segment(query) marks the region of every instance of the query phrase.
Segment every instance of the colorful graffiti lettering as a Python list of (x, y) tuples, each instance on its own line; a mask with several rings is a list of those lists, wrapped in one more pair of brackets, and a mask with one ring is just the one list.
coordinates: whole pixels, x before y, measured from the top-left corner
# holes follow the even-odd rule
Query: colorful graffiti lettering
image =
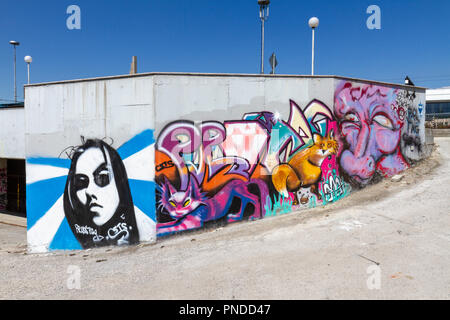
[[(228, 180), (235, 179), (248, 179), (250, 166), (248, 161), (244, 158), (231, 156), (225, 156), (221, 144), (225, 141), (226, 132), (225, 128), (221, 123), (215, 122), (207, 122), (200, 124), (198, 128), (193, 122), (179, 121), (168, 125), (162, 132), (158, 140), (157, 147), (159, 151), (167, 155), (179, 170), (180, 184), (181, 189), (186, 190), (189, 180), (190, 173), (199, 181), (206, 182), (214, 177), (217, 183), (220, 179), (223, 183), (215, 184), (213, 188), (220, 189)], [(159, 161), (157, 167), (159, 173), (164, 172)], [(217, 158), (213, 158), (213, 154), (219, 153), (223, 155)], [(226, 176), (222, 180), (221, 176)]]
[(331, 203), (343, 198), (349, 194), (351, 189), (349, 185), (343, 181), (341, 177), (337, 176), (335, 169), (329, 175), (327, 180), (323, 181), (322, 198), (324, 199), (324, 203)]
[[(331, 169), (337, 175), (338, 169), (336, 158), (340, 144), (335, 134), (338, 128), (331, 110), (319, 100), (313, 100), (303, 109), (290, 99), (290, 115), (287, 121), (282, 120), (279, 115), (271, 112), (246, 113), (241, 120), (226, 121), (222, 123), (211, 121), (196, 124), (190, 121), (178, 121), (168, 124), (161, 132), (156, 143), (155, 179), (158, 183), (157, 198), (158, 236), (202, 227), (206, 222), (223, 220), (227, 223), (243, 220), (244, 218), (255, 219), (287, 213), (306, 203), (322, 203), (323, 185)], [(314, 196), (299, 200), (297, 194), (300, 188), (308, 188)]]

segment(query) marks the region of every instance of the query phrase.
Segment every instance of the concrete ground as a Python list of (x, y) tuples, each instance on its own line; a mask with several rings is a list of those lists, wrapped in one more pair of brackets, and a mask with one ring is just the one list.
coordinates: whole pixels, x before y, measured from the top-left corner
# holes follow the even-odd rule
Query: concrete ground
[(407, 170), (400, 181), (387, 180), (354, 193), (339, 202), (323, 207), (252, 222), (239, 223), (222, 228), (190, 233), (158, 241), (156, 244), (43, 254), (27, 254), (26, 249), (26, 229), (20, 226), (24, 220), (6, 221), (0, 217), (0, 298), (5, 299), (450, 299), (450, 138), (436, 138), (437, 149), (430, 158)]

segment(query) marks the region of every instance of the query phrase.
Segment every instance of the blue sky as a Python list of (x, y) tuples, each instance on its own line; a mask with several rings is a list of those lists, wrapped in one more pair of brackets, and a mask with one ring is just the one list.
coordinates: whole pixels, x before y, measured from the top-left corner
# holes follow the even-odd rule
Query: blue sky
[[(158, 72), (260, 73), (260, 25), (257, 0), (205, 0), (40, 0), (0, 0), (0, 99), (13, 99), (13, 51), (9, 41), (14, 40), (22, 42), (17, 51), (18, 98), (23, 99), (23, 85), (26, 81), (26, 65), (22, 58), (28, 54), (33, 57), (31, 82), (42, 82), (124, 74), (128, 74), (132, 55), (138, 56), (138, 72)], [(401, 0), (367, 1), (363, 0), (327, 1), (272, 0), (269, 19), (266, 24), (265, 72), (271, 72), (267, 59), (274, 51), (279, 62), (277, 74), (309, 74), (311, 69), (311, 31), (306, 22), (312, 16), (320, 17), (320, 25), (316, 34), (316, 74), (347, 76), (399, 83), (408, 75), (418, 85), (432, 88), (450, 85), (450, 0)], [(77, 4), (81, 9), (81, 30), (67, 30), (67, 6)], [(365, 12), (369, 5), (378, 5), (381, 9), (381, 30), (370, 30), (365, 26), (369, 15)]]

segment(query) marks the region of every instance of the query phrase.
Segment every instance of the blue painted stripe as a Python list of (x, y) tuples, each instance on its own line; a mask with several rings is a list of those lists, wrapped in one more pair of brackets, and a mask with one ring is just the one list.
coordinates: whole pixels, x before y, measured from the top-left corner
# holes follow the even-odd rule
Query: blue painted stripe
[(42, 158), (36, 157), (38, 158), (27, 158), (27, 163), (31, 164), (42, 165), (47, 165), (51, 166), (64, 168), (69, 169), (71, 164), (71, 160), (69, 159), (49, 158)]
[(129, 179), (129, 183), (133, 201), (133, 204), (138, 207), (141, 211), (151, 218), (154, 221), (156, 221), (155, 204), (155, 183), (152, 181), (137, 180), (133, 179)]
[(121, 146), (117, 150), (122, 160), (123, 160), (136, 153), (156, 142), (153, 136), (153, 130), (148, 129), (137, 135)]
[(50, 250), (81, 250), (82, 246), (75, 237), (70, 227), (66, 218), (64, 218), (49, 247)]
[(60, 177), (39, 181), (31, 184), (27, 184), (26, 188), (27, 224), (28, 230), (32, 228), (37, 221), (46, 214), (49, 209), (53, 206), (58, 199), (64, 192), (67, 176)]

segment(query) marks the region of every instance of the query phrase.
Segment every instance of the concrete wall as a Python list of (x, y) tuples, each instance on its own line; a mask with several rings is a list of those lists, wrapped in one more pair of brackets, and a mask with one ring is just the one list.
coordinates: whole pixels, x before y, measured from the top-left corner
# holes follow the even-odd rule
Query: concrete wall
[(264, 111), (269, 108), (275, 112), (277, 111), (283, 116), (289, 116), (289, 98), (304, 106), (316, 97), (320, 97), (325, 104), (332, 105), (333, 101), (333, 86), (334, 80), (330, 78), (297, 78), (293, 77), (281, 78), (259, 77), (245, 77), (185, 76), (163, 76), (155, 76), (155, 95), (156, 117), (155, 127), (157, 132), (174, 119), (187, 119), (195, 121), (241, 119), (242, 115), (248, 112), (257, 112)]
[(74, 146), (80, 144), (80, 136), (100, 138), (109, 137), (114, 138), (114, 145), (120, 146), (131, 137), (147, 129), (153, 129), (154, 122), (153, 107), (153, 79), (149, 78), (135, 78), (66, 83), (45, 86), (27, 87), (25, 103), (26, 107), (26, 133), (27, 155), (40, 156), (58, 156), (60, 152), (69, 146)]
[(450, 129), (429, 129), (432, 130), (433, 137), (450, 137)]
[[(150, 74), (131, 77), (31, 86), (26, 87), (26, 114), (28, 243), (35, 250), (86, 248), (97, 245), (135, 243), (132, 230), (135, 225), (139, 232), (139, 241), (144, 241), (213, 224), (225, 224), (243, 220), (259, 219), (334, 202), (350, 194), (351, 190), (401, 172), (426, 155), (424, 125), (425, 89), (334, 77), (263, 76), (252, 75)], [(106, 210), (95, 208), (94, 196), (108, 200), (104, 206), (117, 202), (117, 193), (122, 194), (124, 185), (129, 185), (136, 221), (127, 220), (125, 224), (114, 215), (110, 220)], [(77, 149), (81, 138), (105, 138), (116, 152), (104, 147)], [(124, 170), (117, 169), (118, 163), (124, 163)], [(87, 203), (94, 203), (94, 209), (85, 207)], [(116, 188), (110, 188), (111, 181), (116, 181)], [(100, 176), (105, 170), (108, 177)], [(103, 156), (97, 152), (104, 149)]]
[(28, 242), (31, 251), (44, 251), (56, 249), (78, 249), (102, 245), (135, 243), (155, 240), (154, 180), (154, 113), (152, 77), (76, 82), (41, 86), (28, 86), (25, 92), (27, 200)]
[(0, 108), (0, 158), (19, 159), (25, 159), (25, 113), (24, 108)]

